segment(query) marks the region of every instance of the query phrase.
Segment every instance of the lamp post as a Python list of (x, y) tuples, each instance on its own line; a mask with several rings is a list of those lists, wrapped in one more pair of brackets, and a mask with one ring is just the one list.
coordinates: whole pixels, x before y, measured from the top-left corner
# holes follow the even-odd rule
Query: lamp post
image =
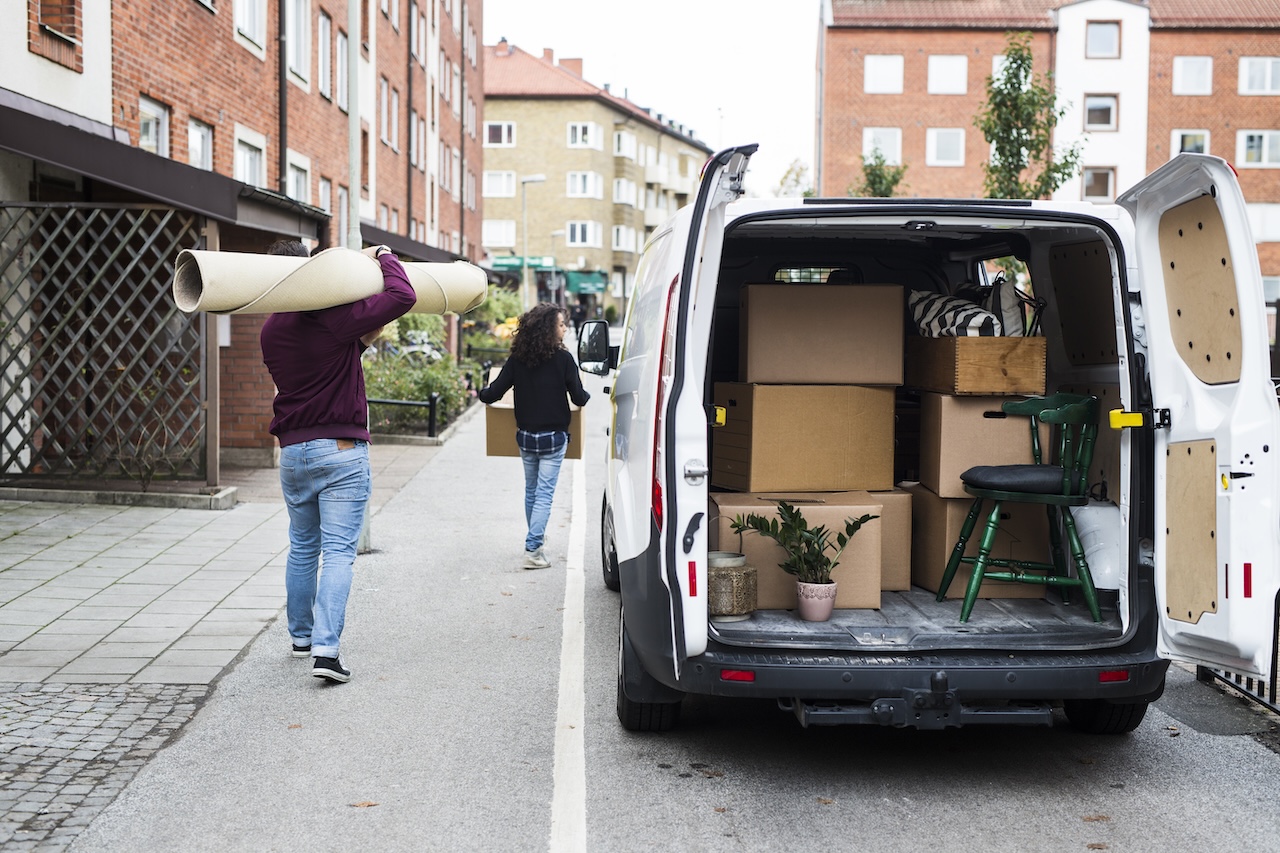
[(557, 229), (551, 233), (552, 278), (556, 281), (559, 288), (559, 302), (562, 308), (567, 306), (567, 282), (566, 278), (559, 268), (558, 262), (556, 257), (557, 253), (557, 239), (565, 235), (565, 229)]
[(527, 206), (527, 185), (531, 183), (540, 183), (546, 180), (545, 174), (535, 174), (526, 176), (520, 179), (521, 190), (522, 230), (523, 249), (522, 254), (522, 272), (521, 285), (523, 310), (527, 311), (533, 304), (529, 294), (528, 247)]

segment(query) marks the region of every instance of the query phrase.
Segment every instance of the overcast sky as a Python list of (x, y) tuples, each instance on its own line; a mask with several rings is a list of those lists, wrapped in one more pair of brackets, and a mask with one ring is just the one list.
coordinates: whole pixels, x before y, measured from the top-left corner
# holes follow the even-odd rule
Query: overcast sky
[(484, 45), (494, 45), (503, 37), (536, 57), (550, 47), (558, 58), (582, 58), (584, 79), (597, 86), (610, 85), (611, 91), (693, 129), (696, 136), (714, 150), (738, 144), (760, 143), (760, 150), (752, 159), (746, 187), (751, 195), (773, 196), (787, 167), (797, 158), (813, 171), (816, 74), (815, 69), (820, 0), (643, 0), (639, 4), (609, 0), (484, 0)]

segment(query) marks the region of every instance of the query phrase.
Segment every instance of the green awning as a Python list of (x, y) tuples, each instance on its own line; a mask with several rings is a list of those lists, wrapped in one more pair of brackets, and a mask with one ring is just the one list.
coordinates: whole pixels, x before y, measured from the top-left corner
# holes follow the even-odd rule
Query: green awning
[(582, 272), (578, 271), (567, 271), (565, 275), (567, 280), (567, 289), (568, 293), (592, 294), (603, 293), (608, 283), (608, 275), (603, 271)]

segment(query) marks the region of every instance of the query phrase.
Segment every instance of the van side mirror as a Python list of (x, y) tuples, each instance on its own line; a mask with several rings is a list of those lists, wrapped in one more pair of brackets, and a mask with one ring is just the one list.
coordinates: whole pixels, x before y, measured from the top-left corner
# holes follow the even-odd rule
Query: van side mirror
[(578, 362), (581, 370), (594, 375), (604, 376), (617, 366), (617, 347), (610, 347), (608, 323), (600, 320), (593, 320), (582, 324), (578, 341)]

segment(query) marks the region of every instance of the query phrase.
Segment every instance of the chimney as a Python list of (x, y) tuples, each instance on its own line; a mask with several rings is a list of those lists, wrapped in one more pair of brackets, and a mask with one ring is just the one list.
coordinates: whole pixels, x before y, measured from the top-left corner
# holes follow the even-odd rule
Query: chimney
[(550, 48), (543, 48), (543, 60), (550, 64), (554, 64), (554, 50)]
[(608, 83), (604, 83), (603, 85), (603, 89), (606, 93), (610, 93), (610, 84)]
[(580, 58), (574, 58), (570, 59), (560, 59), (559, 66), (569, 71), (579, 78), (583, 77), (583, 60)]
[(495, 55), (499, 56), (506, 55), (510, 53), (507, 39), (503, 36), (499, 41), (495, 49)]

